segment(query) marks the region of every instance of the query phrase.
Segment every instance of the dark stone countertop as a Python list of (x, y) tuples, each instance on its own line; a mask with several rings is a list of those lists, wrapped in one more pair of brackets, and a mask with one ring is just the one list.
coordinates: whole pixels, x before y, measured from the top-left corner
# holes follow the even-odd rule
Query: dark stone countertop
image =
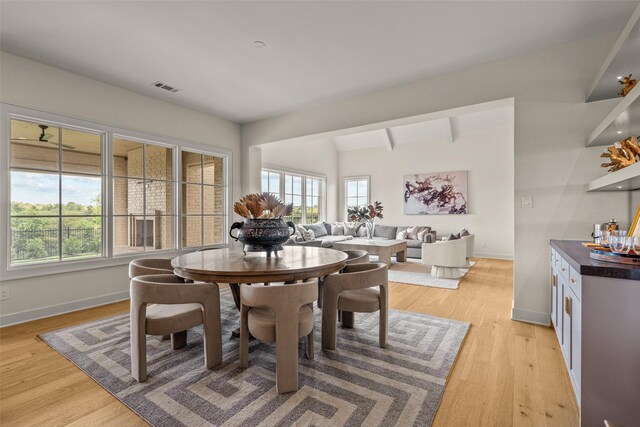
[(617, 279), (640, 280), (640, 266), (636, 266), (597, 261), (590, 258), (590, 249), (583, 246), (581, 241), (563, 240), (550, 240), (551, 247), (557, 251), (569, 264), (572, 268), (582, 275), (603, 277)]

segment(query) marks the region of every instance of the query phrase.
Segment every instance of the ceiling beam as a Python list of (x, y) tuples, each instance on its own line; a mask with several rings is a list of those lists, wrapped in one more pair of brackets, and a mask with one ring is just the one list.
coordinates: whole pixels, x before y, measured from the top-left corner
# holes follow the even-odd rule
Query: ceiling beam
[(393, 150), (395, 146), (395, 142), (390, 128), (385, 128), (386, 134), (386, 146), (388, 151), (393, 151)]
[(448, 117), (443, 120), (445, 137), (449, 143), (454, 143), (454, 142), (456, 138), (453, 120), (453, 117)]

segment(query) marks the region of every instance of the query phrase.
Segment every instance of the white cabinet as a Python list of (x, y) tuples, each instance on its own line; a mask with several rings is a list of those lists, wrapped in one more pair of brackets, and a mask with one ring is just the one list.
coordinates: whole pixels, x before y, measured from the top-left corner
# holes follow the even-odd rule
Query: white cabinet
[(558, 319), (558, 278), (557, 274), (552, 269), (552, 276), (551, 280), (552, 284), (551, 304), (552, 302), (551, 313), (551, 318), (553, 326), (557, 329), (559, 324)]
[(582, 278), (569, 264), (562, 256), (552, 249), (551, 258), (551, 318), (562, 352), (578, 402), (580, 402), (581, 354), (582, 337), (581, 314), (582, 310), (581, 301), (581, 288)]
[(571, 346), (570, 365), (569, 370), (571, 379), (576, 395), (577, 401), (580, 402), (581, 380), (582, 338), (582, 305), (575, 294), (570, 290), (568, 306), (569, 310), (569, 316), (571, 324)]
[(605, 419), (615, 420), (622, 425), (640, 427), (640, 334), (640, 311), (637, 306), (640, 299), (640, 267), (621, 267), (613, 263), (591, 262), (588, 249), (579, 242), (552, 240), (550, 285), (551, 295), (551, 317), (576, 399), (579, 406), (581, 427), (602, 427)]
[(551, 318), (552, 324), (557, 332), (558, 324), (559, 324), (558, 319), (558, 277), (555, 266), (555, 261), (557, 256), (556, 252), (552, 248), (551, 253), (551, 292)]
[(572, 301), (569, 288), (564, 278), (561, 276), (562, 302), (562, 336), (559, 338), (562, 346), (562, 350), (566, 365), (571, 370), (572, 336), (572, 321), (570, 313)]

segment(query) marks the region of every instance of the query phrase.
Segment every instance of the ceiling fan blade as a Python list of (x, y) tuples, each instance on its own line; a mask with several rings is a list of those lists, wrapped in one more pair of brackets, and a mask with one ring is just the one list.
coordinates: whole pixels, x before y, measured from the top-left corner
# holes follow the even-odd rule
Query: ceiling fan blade
[(13, 142), (44, 142), (37, 139), (23, 137), (18, 137), (10, 139)]
[[(75, 149), (77, 147), (66, 144), (61, 144), (63, 148), (71, 149)], [(57, 142), (47, 141), (42, 141), (40, 142), (45, 142), (50, 144), (58, 146), (59, 144)]]
[[(11, 141), (14, 142), (35, 142), (42, 143), (42, 142), (58, 146), (57, 142), (48, 141), (44, 140), (42, 141), (38, 139), (33, 139), (21, 137), (16, 137), (18, 138), (12, 138)], [(76, 149), (77, 147), (66, 144), (62, 144), (63, 149), (64, 148), (71, 149)]]

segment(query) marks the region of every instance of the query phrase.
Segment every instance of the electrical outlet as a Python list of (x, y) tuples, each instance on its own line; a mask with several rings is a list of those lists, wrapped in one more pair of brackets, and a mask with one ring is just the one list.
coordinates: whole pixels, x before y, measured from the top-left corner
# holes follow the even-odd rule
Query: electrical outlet
[(483, 242), (482, 245), (483, 248), (486, 248), (487, 246), (487, 242)]
[(1, 288), (0, 289), (0, 300), (8, 300), (9, 298), (9, 292), (8, 287), (3, 287)]

